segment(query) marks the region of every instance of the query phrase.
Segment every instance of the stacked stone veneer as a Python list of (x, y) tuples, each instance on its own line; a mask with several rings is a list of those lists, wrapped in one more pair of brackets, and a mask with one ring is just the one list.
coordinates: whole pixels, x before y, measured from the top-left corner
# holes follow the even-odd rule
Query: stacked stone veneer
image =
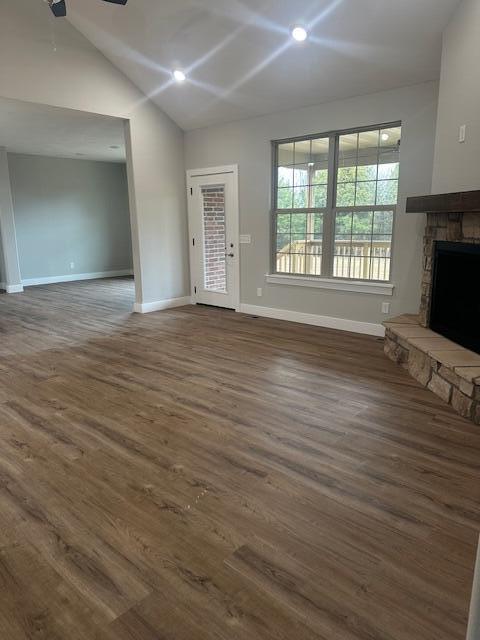
[(225, 197), (224, 186), (220, 187), (206, 187), (202, 189), (203, 201), (204, 243), (205, 277), (205, 288), (209, 290), (224, 292), (226, 288), (226, 248), (225, 203)]
[[(390, 359), (404, 367), (420, 383), (453, 407), (459, 414), (480, 424), (480, 355), (466, 349), (428, 329), (430, 315), (433, 267), (434, 269), (435, 241), (443, 241), (480, 244), (480, 213), (428, 213), (424, 244), (422, 290), (420, 311), (418, 316), (404, 315), (384, 323), (386, 329), (385, 352)], [(478, 283), (473, 283), (472, 295), (478, 295), (477, 291)]]
[(459, 414), (480, 424), (480, 356), (421, 326), (417, 316), (404, 315), (386, 322), (385, 352), (388, 357), (405, 368), (420, 383), (453, 407)]
[[(422, 291), (419, 319), (421, 325), (427, 327), (429, 322), (431, 299), (432, 277), (435, 241), (444, 241), (480, 244), (480, 213), (446, 213), (438, 214), (430, 212), (427, 216), (427, 223), (424, 241), (424, 249)], [(475, 290), (472, 295), (478, 295)]]

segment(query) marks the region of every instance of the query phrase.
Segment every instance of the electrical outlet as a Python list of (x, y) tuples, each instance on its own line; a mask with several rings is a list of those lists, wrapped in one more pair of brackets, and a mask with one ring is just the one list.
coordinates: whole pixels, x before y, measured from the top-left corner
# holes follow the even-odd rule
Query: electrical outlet
[(390, 306), (391, 306), (389, 302), (383, 302), (382, 305), (382, 314), (388, 315), (390, 312)]
[(75, 267), (75, 263), (74, 262), (70, 262), (70, 268), (72, 271)]
[(263, 293), (262, 288), (257, 288), (257, 297), (262, 297)]

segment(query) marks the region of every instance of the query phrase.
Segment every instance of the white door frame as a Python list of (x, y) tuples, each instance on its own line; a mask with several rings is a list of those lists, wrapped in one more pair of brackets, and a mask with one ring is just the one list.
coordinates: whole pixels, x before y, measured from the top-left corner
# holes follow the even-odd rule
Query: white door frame
[[(192, 195), (192, 179), (196, 178), (219, 175), (230, 174), (233, 178), (234, 199), (233, 210), (230, 215), (233, 222), (231, 232), (232, 240), (237, 258), (233, 265), (234, 272), (233, 276), (235, 285), (234, 308), (237, 313), (240, 309), (240, 252), (239, 211), (239, 197), (238, 164), (203, 168), (201, 169), (189, 170), (186, 172), (187, 180), (187, 194), (189, 205)], [(193, 237), (191, 227), (191, 207), (189, 206), (189, 245), (190, 265), (194, 264), (194, 250), (192, 241)], [(195, 284), (193, 271), (190, 266), (190, 275), (192, 303), (196, 303), (195, 299), (194, 288)]]

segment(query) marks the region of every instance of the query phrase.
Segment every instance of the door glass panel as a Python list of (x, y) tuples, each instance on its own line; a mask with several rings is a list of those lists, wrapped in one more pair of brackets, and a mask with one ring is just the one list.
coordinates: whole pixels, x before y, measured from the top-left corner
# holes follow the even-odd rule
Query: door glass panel
[(226, 258), (226, 229), (225, 206), (225, 189), (223, 185), (202, 187), (204, 254), (204, 286), (206, 290), (221, 293), (226, 293), (227, 289)]

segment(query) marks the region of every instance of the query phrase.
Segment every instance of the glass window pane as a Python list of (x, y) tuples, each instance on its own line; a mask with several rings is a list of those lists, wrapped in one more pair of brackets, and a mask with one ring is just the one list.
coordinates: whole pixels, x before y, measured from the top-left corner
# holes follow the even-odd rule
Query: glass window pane
[(357, 182), (356, 188), (356, 192), (355, 203), (358, 206), (371, 205), (375, 204), (376, 190), (376, 182)]
[(290, 234), (277, 233), (277, 252), (287, 252), (289, 251), (290, 239)]
[(371, 262), (371, 266), (370, 277), (372, 280), (387, 281), (390, 279), (391, 260), (388, 258), (372, 257)]
[(328, 165), (324, 166), (325, 163), (315, 163), (311, 168), (311, 184), (328, 184)]
[(380, 149), (389, 149), (394, 150), (400, 148), (401, 138), (401, 127), (394, 127), (380, 130)]
[(355, 206), (355, 183), (342, 183), (338, 184), (337, 193), (337, 206)]
[(277, 198), (277, 209), (291, 209), (293, 205), (293, 188), (279, 188)]
[(336, 213), (335, 231), (336, 235), (351, 235), (352, 229), (352, 213), (348, 212), (342, 213)]
[(295, 165), (302, 164), (308, 164), (311, 160), (311, 143), (310, 139), (305, 141), (299, 141), (295, 142)]
[(366, 238), (370, 238), (372, 233), (373, 216), (373, 212), (361, 212), (353, 214), (352, 225), (352, 234), (356, 236), (360, 236)]
[[(338, 163), (337, 182), (354, 182), (356, 179), (357, 155), (358, 151), (358, 133), (339, 136), (339, 146)], [(337, 206), (350, 206), (341, 204), (338, 197), (337, 199)]]
[(307, 254), (314, 255), (320, 255), (322, 252), (322, 244), (321, 239), (317, 238), (312, 234), (306, 234), (306, 244), (305, 249)]
[(224, 186), (202, 187), (203, 205), (203, 229), (204, 251), (204, 286), (206, 290), (218, 292), (226, 292), (227, 284), (227, 271), (225, 250), (226, 244), (225, 194)]
[(277, 214), (277, 233), (291, 234), (291, 214)]
[[(306, 241), (305, 234), (300, 235), (296, 235), (292, 236), (292, 240), (290, 249), (290, 253), (298, 255), (304, 255), (306, 251)], [(299, 267), (294, 265), (299, 265), (299, 261), (295, 259), (295, 262), (292, 263), (297, 271)]]
[(319, 214), (315, 213), (316, 214), (310, 214), (310, 223), (312, 231), (316, 237), (322, 236), (323, 232), (323, 222), (324, 218), (323, 214)]
[(309, 167), (307, 163), (303, 165), (295, 165), (294, 170), (294, 186), (303, 186), (309, 184)]
[(282, 273), (290, 273), (290, 253), (277, 253), (276, 268), (277, 272)]
[(294, 194), (293, 195), (293, 208), (298, 209), (307, 208), (308, 204), (308, 187), (297, 187), (293, 189)]
[(318, 185), (313, 187), (313, 201), (312, 206), (315, 208), (325, 208), (327, 204), (327, 185)]
[(398, 179), (399, 175), (399, 162), (391, 163), (380, 164), (378, 168), (378, 180)]
[(392, 234), (393, 228), (393, 211), (382, 211), (380, 212), (375, 212), (373, 230), (373, 234)]
[(347, 182), (355, 182), (356, 178), (356, 166), (351, 166), (349, 167), (339, 167), (338, 172), (338, 183)]
[(368, 165), (358, 166), (357, 171), (357, 180), (362, 181), (377, 180), (377, 164), (372, 165)]
[(291, 224), (291, 234), (302, 234), (304, 235), (307, 231), (307, 221), (309, 214), (296, 213), (298, 214), (292, 214), (291, 219), (292, 219)]
[(312, 161), (318, 162), (323, 161), (328, 161), (329, 147), (329, 138), (319, 138), (311, 141), (311, 149)]
[(294, 142), (290, 143), (282, 144), (278, 146), (278, 165), (281, 166), (290, 165), (294, 164)]
[(362, 132), (359, 134), (358, 145), (358, 161), (357, 163), (359, 167), (364, 166), (376, 166), (378, 163), (378, 153), (380, 133), (378, 130)]
[(293, 167), (289, 167), (279, 166), (278, 169), (278, 187), (282, 188), (287, 187), (293, 187), (294, 183), (294, 171)]
[(378, 204), (396, 204), (398, 199), (398, 180), (389, 180), (387, 181), (379, 181), (378, 184), (376, 202)]

